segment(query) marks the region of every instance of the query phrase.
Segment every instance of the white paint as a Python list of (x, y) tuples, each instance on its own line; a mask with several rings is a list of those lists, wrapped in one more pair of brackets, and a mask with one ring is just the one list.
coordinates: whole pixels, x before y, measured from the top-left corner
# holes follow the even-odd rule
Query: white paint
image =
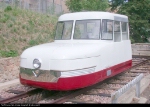
[(79, 20), (94, 19), (107, 19), (114, 20), (114, 17), (116, 17), (129, 18), (127, 16), (113, 13), (98, 11), (93, 11), (89, 12), (82, 12), (68, 13), (65, 14), (60, 16), (58, 20), (59, 21), (74, 20)]

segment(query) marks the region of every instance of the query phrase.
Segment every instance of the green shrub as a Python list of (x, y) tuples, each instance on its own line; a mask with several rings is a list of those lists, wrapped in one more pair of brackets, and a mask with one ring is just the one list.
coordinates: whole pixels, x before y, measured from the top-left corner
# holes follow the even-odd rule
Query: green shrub
[[(12, 6), (3, 6), (3, 8), (4, 9), (0, 10), (0, 57), (11, 57), (17, 55), (17, 54), (20, 55), (24, 49), (26, 49), (32, 46), (38, 45), (39, 44), (48, 42), (53, 39), (53, 32), (55, 32), (53, 29), (53, 27), (55, 27), (57, 21), (57, 17), (55, 15), (54, 17), (50, 15), (51, 16), (48, 16), (44, 14), (33, 12), (29, 10), (20, 9), (20, 8)], [(50, 26), (50, 25), (54, 25), (55, 26)], [(2, 8), (1, 4), (0, 7), (1, 8)]]
[(12, 7), (11, 6), (7, 6), (4, 10), (6, 12), (13, 10), (12, 9)]
[(5, 23), (7, 22), (5, 21), (9, 20), (5, 17), (2, 17), (0, 20), (0, 22)]
[(0, 55), (3, 57), (14, 57), (18, 56), (18, 52), (15, 50), (11, 50), (7, 51), (0, 51)]
[(34, 26), (34, 22), (31, 20), (28, 21), (28, 22), (30, 26)]
[(14, 25), (12, 23), (8, 23), (7, 26), (9, 28), (10, 28)]
[(0, 30), (2, 30), (3, 26), (4, 25), (0, 23)]
[(26, 25), (22, 25), (22, 29), (25, 29), (26, 27)]
[(29, 43), (30, 46), (33, 46), (38, 44), (36, 40), (30, 40)]

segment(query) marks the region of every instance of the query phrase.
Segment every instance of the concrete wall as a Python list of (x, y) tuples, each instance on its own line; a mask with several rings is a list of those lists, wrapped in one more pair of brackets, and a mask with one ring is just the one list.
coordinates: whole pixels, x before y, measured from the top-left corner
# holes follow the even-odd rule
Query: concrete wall
[[(15, 2), (15, 0), (0, 0), (0, 2), (5, 1), (2, 3), (4, 3), (17, 6), (22, 7), (20, 8), (27, 9), (33, 11), (42, 13), (53, 14), (60, 15), (64, 13), (68, 13), (69, 11), (69, 10), (66, 5), (66, 0), (18, 0), (18, 2)], [(6, 4), (5, 6), (7, 6)]]
[[(64, 13), (68, 13), (69, 11), (69, 10), (66, 5), (66, 3), (65, 5), (66, 0), (45, 0), (45, 2), (55, 4), (56, 5), (62, 6), (62, 11), (63, 9)], [(22, 0), (23, 3), (24, 1), (30, 4), (35, 4), (39, 2), (39, 0)], [(40, 2), (44, 2), (43, 0), (40, 0)]]
[(150, 56), (150, 43), (135, 43), (137, 44), (132, 44), (132, 55), (145, 56)]

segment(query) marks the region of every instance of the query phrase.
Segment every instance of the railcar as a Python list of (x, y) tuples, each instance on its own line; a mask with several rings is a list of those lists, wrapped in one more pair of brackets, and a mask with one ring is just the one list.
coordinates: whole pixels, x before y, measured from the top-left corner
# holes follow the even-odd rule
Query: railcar
[(21, 55), (20, 62), (20, 69), (19, 76), (21, 84), (44, 89), (51, 90), (63, 90), (61, 91), (73, 90), (82, 88), (87, 87), (102, 81), (113, 76), (122, 72), (128, 69), (132, 66), (132, 57), (131, 42), (129, 36), (129, 26), (128, 17), (124, 15), (106, 12), (96, 11), (91, 11), (89, 12), (82, 12), (68, 13), (61, 15), (58, 19), (55, 38), (53, 42), (49, 43), (42, 44), (35, 46), (29, 48), (23, 51)]

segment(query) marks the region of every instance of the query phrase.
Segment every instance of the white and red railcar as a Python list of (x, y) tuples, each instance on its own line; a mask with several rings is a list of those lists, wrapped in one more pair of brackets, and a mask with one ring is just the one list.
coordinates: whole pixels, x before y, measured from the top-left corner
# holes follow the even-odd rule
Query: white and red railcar
[(105, 79), (113, 76), (124, 71), (132, 66), (132, 55), (131, 44), (129, 36), (129, 28), (128, 17), (124, 15), (117, 14), (106, 12), (77, 12), (75, 13), (71, 13), (65, 14), (60, 16), (58, 20), (55, 38), (54, 42), (48, 43), (43, 44), (29, 48), (24, 51), (21, 56), (20, 71), (20, 80), (21, 84), (51, 90), (72, 90), (86, 87), (97, 83)]

